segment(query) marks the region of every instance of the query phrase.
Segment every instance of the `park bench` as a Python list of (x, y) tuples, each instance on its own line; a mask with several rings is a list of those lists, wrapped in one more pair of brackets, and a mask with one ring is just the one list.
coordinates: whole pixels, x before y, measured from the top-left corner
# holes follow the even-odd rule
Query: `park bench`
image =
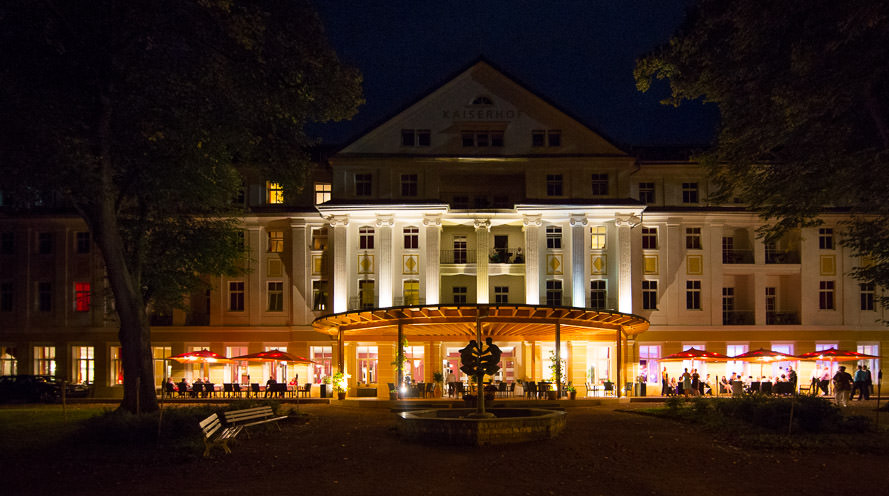
[(228, 441), (234, 439), (243, 428), (241, 425), (236, 425), (223, 427), (218, 415), (214, 413), (199, 423), (203, 433), (203, 439), (205, 448), (203, 457), (209, 457), (212, 446), (218, 445), (222, 447), (226, 454), (230, 454), (231, 450), (228, 446)]
[[(276, 416), (273, 412), (271, 407), (267, 405), (247, 409), (226, 411), (224, 413), (227, 425), (244, 428), (266, 423), (275, 422), (288, 418), (287, 416)], [(275, 424), (278, 428), (280, 431), (280, 426)]]

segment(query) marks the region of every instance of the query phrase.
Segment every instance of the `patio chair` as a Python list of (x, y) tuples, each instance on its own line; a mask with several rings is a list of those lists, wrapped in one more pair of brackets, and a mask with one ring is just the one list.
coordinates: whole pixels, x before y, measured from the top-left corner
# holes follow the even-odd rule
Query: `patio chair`
[(418, 398), (422, 397), (425, 398), (426, 396), (426, 392), (425, 383), (421, 382), (418, 382), (416, 386), (416, 397)]
[(178, 397), (183, 397), (187, 395), (188, 393), (188, 387), (187, 383), (183, 381), (184, 382), (177, 383), (178, 393)]
[(456, 389), (456, 395), (461, 398), (465, 393), (465, 388), (463, 383), (461, 382), (457, 382), (455, 383)]
[(204, 383), (203, 388), (204, 392), (203, 393), (203, 397), (214, 397), (215, 395), (215, 384), (211, 383)]
[(223, 389), (222, 391), (223, 397), (230, 397), (233, 393), (233, 387), (231, 383), (223, 383)]
[(232, 388), (232, 394), (235, 396), (240, 397), (241, 393), (240, 383), (233, 383), (231, 384)]
[(603, 396), (615, 396), (614, 382), (612, 382), (607, 381), (603, 383)]
[(164, 385), (166, 396), (168, 397), (172, 396), (175, 391), (175, 387), (173, 383), (169, 382), (168, 382), (164, 384)]
[[(260, 392), (260, 387), (258, 383), (251, 383), (250, 386), (250, 392), (254, 394), (257, 398), (259, 396)], [(249, 394), (248, 392), (248, 396), (249, 398)]]
[(426, 395), (429, 395), (430, 397), (434, 396), (434, 383), (427, 383), (426, 386)]
[(773, 386), (771, 382), (762, 382), (760, 388), (761, 386), (761, 393), (764, 394), (771, 395), (772, 393)]
[(310, 397), (311, 391), (312, 383), (306, 383), (304, 387), (305, 388), (299, 389), (298, 394), (303, 396), (307, 398)]
[(514, 398), (516, 383), (512, 382), (508, 384), (507, 393), (507, 397), (513, 396)]
[(531, 381), (525, 381), (525, 394), (528, 399), (532, 399), (536, 398), (537, 394), (537, 386), (535, 382)]
[(507, 385), (506, 383), (501, 381), (498, 385), (498, 389), (497, 392), (501, 397), (505, 397), (507, 393)]

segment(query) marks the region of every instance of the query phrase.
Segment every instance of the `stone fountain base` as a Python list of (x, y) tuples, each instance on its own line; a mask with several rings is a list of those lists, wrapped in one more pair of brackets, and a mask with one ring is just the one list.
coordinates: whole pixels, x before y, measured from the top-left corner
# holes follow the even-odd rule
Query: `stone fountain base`
[(556, 410), (525, 408), (493, 408), (488, 411), (494, 415), (490, 418), (471, 418), (476, 409), (434, 409), (398, 413), (398, 432), (403, 439), (433, 444), (444, 444), (482, 446), (543, 440), (554, 438), (563, 430), (566, 420), (566, 412)]

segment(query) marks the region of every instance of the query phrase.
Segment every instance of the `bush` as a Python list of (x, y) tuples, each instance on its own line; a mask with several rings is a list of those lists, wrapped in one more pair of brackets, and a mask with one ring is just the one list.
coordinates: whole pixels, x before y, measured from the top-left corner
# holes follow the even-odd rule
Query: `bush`
[(87, 419), (84, 423), (78, 435), (81, 442), (123, 446), (142, 446), (162, 444), (192, 444), (201, 438), (199, 422), (214, 412), (221, 415), (222, 411), (215, 407), (203, 406), (196, 407), (166, 408), (163, 411), (162, 427), (159, 434), (158, 427), (161, 412), (138, 415), (116, 410), (108, 410), (103, 414)]

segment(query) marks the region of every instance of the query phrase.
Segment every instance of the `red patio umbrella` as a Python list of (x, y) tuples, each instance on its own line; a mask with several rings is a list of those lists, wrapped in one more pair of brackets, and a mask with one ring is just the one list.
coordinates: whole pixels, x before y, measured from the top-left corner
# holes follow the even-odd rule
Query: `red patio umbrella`
[(747, 352), (730, 358), (730, 360), (735, 360), (756, 363), (756, 362), (760, 363), (760, 372), (759, 377), (762, 378), (762, 368), (765, 362), (767, 363), (790, 360), (798, 360), (797, 356), (777, 351), (760, 348), (760, 349)]
[(660, 361), (677, 361), (692, 360), (692, 366), (694, 366), (694, 361), (698, 360), (703, 361), (723, 361), (730, 360), (731, 358), (723, 354), (716, 352), (703, 350), (699, 350), (695, 348), (689, 348), (689, 349), (660, 358)]
[(204, 349), (196, 351), (188, 352), (169, 357), (170, 359), (175, 360), (181, 363), (232, 363), (232, 361), (226, 357), (217, 353)]
[(231, 360), (260, 361), (276, 361), (294, 363), (302, 363), (306, 364), (315, 363), (314, 361), (276, 349), (265, 351), (233, 357)]
[(805, 353), (798, 356), (799, 360), (820, 361), (829, 361), (833, 362), (862, 360), (879, 358), (879, 357), (865, 354), (849, 350), (839, 350), (835, 348), (828, 348), (830, 349)]

